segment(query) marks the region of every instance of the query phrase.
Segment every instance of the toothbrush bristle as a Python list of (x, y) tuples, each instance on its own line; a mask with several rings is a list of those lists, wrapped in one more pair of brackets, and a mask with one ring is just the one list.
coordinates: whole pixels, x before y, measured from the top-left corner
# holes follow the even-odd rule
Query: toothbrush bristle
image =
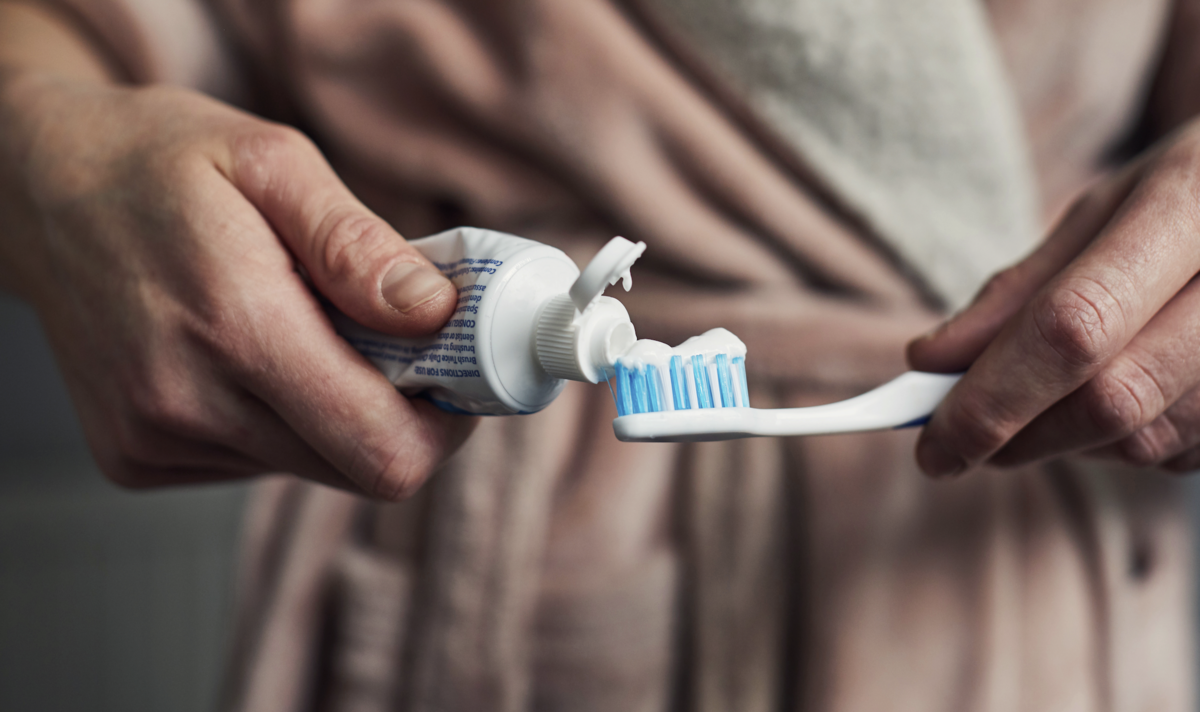
[(661, 386), (658, 374), (658, 370), (653, 364), (648, 364), (645, 368), (645, 374), (648, 396), (649, 412), (659, 412), (665, 410), (661, 394)]
[(645, 369), (639, 369), (633, 373), (632, 384), (634, 413), (644, 413), (649, 411), (647, 394)]
[(734, 407), (733, 393), (732, 389), (729, 366), (729, 357), (725, 354), (717, 354), (715, 358), (715, 368), (718, 375), (718, 380), (720, 396), (722, 407)]
[(749, 394), (745, 364), (745, 357), (734, 357), (733, 364), (738, 376), (735, 383), (740, 386), (740, 402), (744, 407), (749, 407)]
[(708, 377), (708, 370), (704, 361), (704, 357), (698, 354), (691, 358), (697, 396), (697, 407), (702, 408), (713, 408), (713, 400), (711, 396), (710, 385)]
[(714, 356), (692, 355), (687, 366), (681, 356), (675, 354), (669, 359), (665, 372), (651, 363), (633, 369), (621, 363), (616, 364), (612, 383), (619, 416), (641, 413), (704, 408), (749, 407), (747, 379), (744, 358), (739, 356), (731, 358), (727, 354), (719, 353)]
[(670, 376), (673, 400), (676, 409), (690, 409), (690, 402), (687, 395), (687, 387), (684, 375), (682, 356), (675, 355), (670, 358)]
[(618, 362), (615, 367), (615, 373), (614, 380), (616, 381), (615, 395), (616, 403), (619, 415), (626, 415), (633, 412), (633, 403), (632, 384), (633, 372), (622, 364)]

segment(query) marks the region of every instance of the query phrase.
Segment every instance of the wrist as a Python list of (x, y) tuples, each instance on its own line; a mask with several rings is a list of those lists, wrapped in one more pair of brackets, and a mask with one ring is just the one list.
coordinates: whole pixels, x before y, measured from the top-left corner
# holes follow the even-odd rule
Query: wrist
[(50, 9), (29, 3), (0, 1), (0, 290), (28, 299), (29, 262), (35, 259), (37, 226), (36, 209), (29, 197), (28, 168), (42, 117), (55, 110), (54, 96), (69, 88), (89, 85), (96, 87), (113, 83), (116, 74), (100, 52), (67, 20)]
[(0, 66), (0, 290), (27, 301), (33, 300), (43, 254), (43, 223), (31, 191), (31, 168), (35, 160), (40, 136), (48, 124), (44, 117), (64, 112), (61, 100), (77, 82), (36, 70)]

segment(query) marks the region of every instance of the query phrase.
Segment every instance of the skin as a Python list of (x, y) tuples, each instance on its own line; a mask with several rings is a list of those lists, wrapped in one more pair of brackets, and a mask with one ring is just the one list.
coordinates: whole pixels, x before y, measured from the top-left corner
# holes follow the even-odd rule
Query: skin
[(221, 480), (282, 471), (383, 499), (401, 499), (415, 490), (468, 433), (474, 421), (441, 412), (426, 401), (405, 399), (333, 330), (313, 290), (354, 319), (374, 329), (406, 337), (436, 332), (455, 309), (454, 287), (394, 231), (350, 194), (311, 142), (295, 130), (259, 119), (193, 92), (176, 88), (122, 86), (84, 40), (53, 15), (24, 5), (0, 3), (0, 287), (34, 306), (55, 353), (96, 460), (109, 479), (133, 487)]
[(992, 279), (973, 304), (933, 332), (909, 345), (909, 361), (918, 370), (967, 372), (924, 429), (917, 446), (917, 461), (927, 474), (942, 477), (959, 475), (985, 462), (1010, 466), (1076, 453), (1184, 472), (1200, 468), (1200, 279), (1200, 123), (1188, 123), (1131, 164), (1089, 189), (1033, 255)]

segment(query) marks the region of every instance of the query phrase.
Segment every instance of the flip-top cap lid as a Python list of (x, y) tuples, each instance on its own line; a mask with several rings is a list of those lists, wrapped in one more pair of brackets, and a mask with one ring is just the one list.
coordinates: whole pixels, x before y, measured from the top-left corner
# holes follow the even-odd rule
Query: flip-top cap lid
[(569, 290), (570, 299), (580, 314), (584, 313), (593, 302), (610, 285), (622, 279), (624, 289), (628, 291), (632, 284), (630, 268), (646, 249), (645, 242), (634, 243), (620, 236), (611, 239), (593, 258)]

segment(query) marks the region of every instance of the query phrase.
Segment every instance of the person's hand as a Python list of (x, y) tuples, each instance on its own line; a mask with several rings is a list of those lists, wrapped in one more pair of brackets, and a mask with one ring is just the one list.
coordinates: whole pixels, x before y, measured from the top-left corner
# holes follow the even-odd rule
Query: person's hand
[(1182, 472), (1200, 467), (1200, 260), (1200, 125), (1194, 124), (1084, 195), (1035, 254), (993, 278), (971, 306), (929, 335), (909, 344), (909, 361), (915, 369), (940, 372), (967, 371), (922, 432), (917, 445), (917, 463), (931, 476), (952, 476), (985, 462), (1010, 466), (1077, 451)]
[(405, 336), (433, 333), (451, 316), (457, 298), (452, 285), (394, 231), (350, 194), (312, 143), (299, 132), (255, 118), (195, 93), (166, 87), (132, 88), (33, 76), (5, 83), (0, 105), (0, 263), (8, 286), (36, 308), (58, 360), (100, 469), (119, 484), (145, 486), (284, 472), (394, 500), (411, 492), (465, 435), (473, 420), (444, 414), (426, 401), (409, 401), (335, 333), (299, 270), (341, 311), (374, 330)]

